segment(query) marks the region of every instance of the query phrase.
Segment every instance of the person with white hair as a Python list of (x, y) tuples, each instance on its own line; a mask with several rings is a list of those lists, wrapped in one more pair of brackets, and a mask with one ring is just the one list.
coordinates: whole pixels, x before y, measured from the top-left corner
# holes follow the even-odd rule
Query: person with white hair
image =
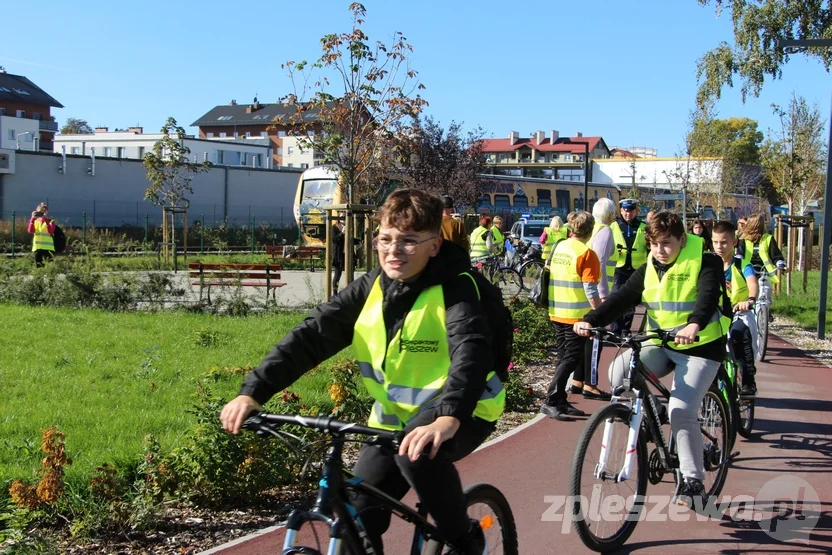
[(553, 248), (558, 242), (567, 238), (568, 234), (568, 226), (564, 225), (560, 216), (554, 216), (551, 221), (549, 226), (545, 228), (539, 240), (543, 250), (542, 255), (544, 261), (548, 260), (550, 254)]

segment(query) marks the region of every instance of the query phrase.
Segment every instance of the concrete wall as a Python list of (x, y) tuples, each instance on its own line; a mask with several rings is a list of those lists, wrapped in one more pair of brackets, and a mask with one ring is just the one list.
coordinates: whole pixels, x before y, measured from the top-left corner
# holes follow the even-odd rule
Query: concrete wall
[[(149, 184), (140, 160), (96, 159), (94, 176), (90, 175), (91, 160), (89, 156), (66, 156), (66, 172), (59, 173), (62, 157), (56, 154), (16, 151), (14, 155), (14, 174), (0, 174), (0, 219), (9, 220), (14, 210), (17, 218), (27, 218), (40, 201), (48, 202), (51, 216), (68, 226), (80, 226), (86, 211), (87, 223), (102, 227), (130, 225), (143, 227), (146, 213), (151, 224), (156, 226), (161, 220), (161, 208), (144, 201), (144, 193)], [(226, 216), (231, 224), (247, 225), (253, 215), (257, 224), (268, 222), (278, 226), (293, 226), (292, 208), (300, 171), (223, 167), (215, 167), (208, 172), (195, 176), (192, 182), (194, 193), (190, 196), (189, 221), (193, 222), (204, 214), (207, 227), (219, 224)]]

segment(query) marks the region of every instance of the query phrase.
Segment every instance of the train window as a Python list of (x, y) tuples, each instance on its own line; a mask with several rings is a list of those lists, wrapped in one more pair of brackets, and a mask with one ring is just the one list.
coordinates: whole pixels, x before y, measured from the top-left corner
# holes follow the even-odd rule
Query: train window
[(570, 194), (568, 190), (556, 190), (556, 198), (557, 204), (555, 205), (559, 208), (563, 208), (567, 210), (571, 210)]
[(546, 189), (537, 189), (537, 193), (538, 199), (537, 206), (544, 208), (552, 208), (551, 191)]
[(511, 203), (510, 199), (508, 195), (494, 195), (494, 207), (511, 207)]
[(491, 205), (491, 200), (489, 195), (484, 195), (478, 198), (477, 205), (478, 207), (489, 206)]
[(529, 205), (528, 201), (528, 197), (521, 195), (515, 195), (513, 201), (514, 199), (514, 208), (527, 208)]

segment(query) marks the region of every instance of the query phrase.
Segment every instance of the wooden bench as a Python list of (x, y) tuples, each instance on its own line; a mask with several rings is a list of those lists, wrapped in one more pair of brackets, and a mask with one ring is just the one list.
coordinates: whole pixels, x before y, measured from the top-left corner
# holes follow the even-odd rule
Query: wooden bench
[(298, 260), (302, 262), (308, 261), (310, 271), (315, 272), (315, 263), (320, 262), (324, 267), (326, 249), (322, 247), (299, 246), (283, 245), (268, 245), (265, 247), (266, 255), (271, 257), (273, 261), (284, 260)]
[(202, 300), (203, 290), (207, 290), (207, 301), (211, 305), (211, 287), (241, 286), (248, 287), (266, 287), (266, 304), (268, 304), (269, 294), (272, 293), (272, 298), (276, 301), (275, 291), (287, 284), (280, 281), (280, 265), (266, 264), (242, 264), (220, 263), (205, 263), (197, 262), (188, 264), (189, 277), (191, 284), (200, 286), (200, 301)]

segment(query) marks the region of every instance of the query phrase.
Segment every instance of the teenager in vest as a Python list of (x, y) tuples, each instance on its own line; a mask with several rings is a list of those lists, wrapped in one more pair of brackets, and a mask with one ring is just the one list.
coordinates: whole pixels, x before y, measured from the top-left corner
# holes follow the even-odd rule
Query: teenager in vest
[(551, 277), (549, 281), (549, 316), (556, 329), (557, 365), (540, 412), (556, 420), (571, 421), (573, 416), (587, 416), (567, 401), (567, 385), (570, 373), (574, 372), (574, 379), (583, 385), (585, 369), (591, 356), (591, 341), (574, 333), (573, 324), (581, 320), (586, 312), (599, 305), (598, 284), (600, 273), (600, 263), (594, 251), (587, 246), (595, 221), (590, 213), (581, 211), (569, 214), (570, 237), (558, 243), (549, 260)]
[(734, 315), (729, 334), (735, 356), (739, 363), (742, 373), (742, 395), (756, 395), (755, 372), (756, 374), (755, 358), (757, 335), (757, 327), (754, 306), (758, 292), (758, 284), (756, 274), (751, 264), (743, 262), (742, 257), (733, 255), (737, 243), (735, 226), (730, 221), (720, 221), (715, 224), (711, 233), (714, 251), (723, 261), (724, 277)]
[[(611, 228), (618, 256), (613, 277), (613, 292), (620, 290), (637, 269), (644, 265), (647, 259), (648, 251), (645, 238), (646, 223), (639, 218), (639, 205), (636, 199), (628, 198), (620, 201), (620, 217), (611, 224)], [(611, 331), (622, 335), (630, 332), (634, 315), (634, 307), (611, 323)]]
[(545, 262), (548, 259), (553, 247), (560, 241), (567, 238), (568, 232), (567, 227), (563, 224), (562, 219), (558, 216), (554, 216), (551, 221), (549, 226), (545, 228), (539, 239), (539, 241), (542, 246), (542, 257)]
[(743, 229), (737, 249), (737, 254), (743, 258), (744, 263), (749, 263), (758, 271), (765, 270), (769, 275), (769, 279), (772, 284), (777, 284), (779, 280), (776, 274), (777, 270), (786, 271), (786, 263), (774, 237), (766, 231), (765, 218), (761, 215), (755, 215), (748, 218), (747, 222)]
[(492, 231), (492, 218), (488, 216), (484, 216), (480, 218), (479, 226), (473, 230), (470, 236), (470, 246), (471, 244), (470, 257), (470, 261), (477, 261), (497, 253), (497, 249)]
[[(409, 189), (392, 192), (378, 212), (380, 227), (375, 243), (380, 267), (349, 284), (340, 294), (317, 308), (302, 323), (282, 339), (261, 364), (247, 375), (239, 395), (222, 409), (221, 420), (226, 431), (238, 433), (246, 416), (308, 371), (352, 344), (365, 383), (375, 401), (368, 425), (405, 433), (399, 453), (390, 453), (376, 446), (363, 446), (354, 471), (356, 475), (400, 500), (412, 486), (440, 529), (454, 541), (454, 553), (482, 553), (484, 546), (483, 531), (466, 515), (461, 482), (454, 463), (471, 453), (492, 433), (505, 405), (505, 390), (493, 371), (491, 335), (473, 278), (467, 253), (460, 246), (441, 240), (442, 200), (422, 191)], [(382, 534), (388, 529), (391, 514), (367, 496), (352, 500), (380, 554)], [(435, 345), (435, 350), (412, 348), (417, 345)]]
[(691, 233), (703, 239), (704, 243), (704, 249), (709, 252), (713, 252), (715, 250), (713, 248), (711, 234), (706, 227), (705, 222), (697, 218), (693, 223), (691, 229)]
[[(634, 272), (630, 279), (603, 303), (574, 325), (575, 334), (589, 336), (587, 328), (605, 326), (639, 303), (647, 304), (648, 329), (676, 329), (675, 342), (666, 347), (656, 344), (645, 344), (641, 352), (641, 363), (660, 378), (674, 371), (669, 409), (671, 428), (677, 444), (681, 471), (684, 477), (673, 503), (692, 507), (696, 496), (705, 501), (703, 446), (697, 411), (725, 356), (725, 338), (731, 321), (723, 315), (731, 311), (724, 291), (722, 262), (715, 255), (703, 252), (702, 239), (686, 233), (681, 218), (676, 214), (664, 211), (656, 214), (645, 232), (650, 249), (648, 261)], [(630, 365), (630, 354), (629, 350), (613, 361), (609, 369), (611, 387), (616, 387), (623, 382), (624, 369)], [(675, 371), (669, 368), (670, 363), (675, 363)]]
[(32, 213), (27, 228), (28, 233), (33, 234), (33, 239), (32, 250), (34, 254), (34, 259), (37, 267), (42, 267), (44, 260), (53, 258), (55, 250), (53, 236), (55, 232), (56, 225), (55, 221), (49, 218), (47, 203), (40, 203)]

